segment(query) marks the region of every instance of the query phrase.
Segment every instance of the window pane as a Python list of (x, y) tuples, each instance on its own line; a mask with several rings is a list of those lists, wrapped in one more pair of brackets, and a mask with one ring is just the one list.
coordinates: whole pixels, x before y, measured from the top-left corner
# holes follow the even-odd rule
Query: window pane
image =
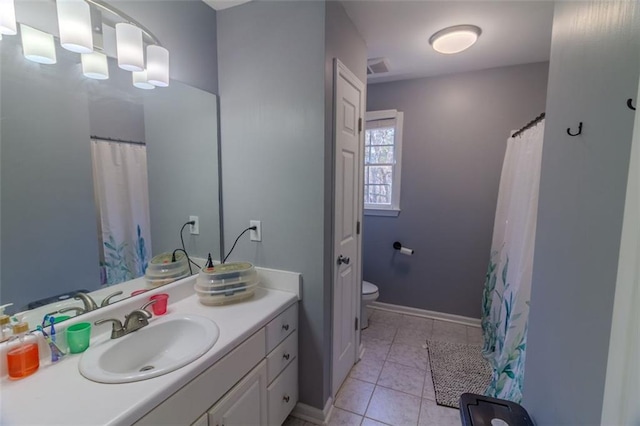
[(390, 185), (392, 182), (392, 166), (368, 166), (368, 181), (367, 183), (372, 185), (377, 184), (381, 184)]
[(391, 185), (365, 185), (365, 204), (391, 204)]
[(366, 141), (366, 145), (393, 145), (395, 136), (395, 128), (391, 127), (387, 127), (383, 128), (376, 128), (367, 130), (368, 137)]
[(366, 164), (378, 164), (382, 163), (385, 164), (394, 163), (394, 147), (386, 145), (384, 146), (372, 146), (367, 148), (367, 155)]

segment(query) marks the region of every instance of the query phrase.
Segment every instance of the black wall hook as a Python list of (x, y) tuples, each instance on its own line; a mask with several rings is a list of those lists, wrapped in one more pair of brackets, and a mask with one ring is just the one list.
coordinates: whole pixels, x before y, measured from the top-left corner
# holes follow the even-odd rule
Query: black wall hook
[(582, 132), (583, 122), (580, 122), (579, 125), (578, 130), (576, 133), (572, 133), (571, 130), (571, 128), (567, 128), (567, 133), (571, 136), (577, 136), (581, 134)]
[(633, 106), (633, 99), (629, 98), (627, 101), (627, 106), (632, 110), (636, 110), (636, 107)]

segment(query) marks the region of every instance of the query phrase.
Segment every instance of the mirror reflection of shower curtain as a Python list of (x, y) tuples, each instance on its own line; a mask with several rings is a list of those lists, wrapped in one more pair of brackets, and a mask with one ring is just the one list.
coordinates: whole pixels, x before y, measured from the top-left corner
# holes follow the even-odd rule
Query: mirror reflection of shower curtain
[(95, 194), (98, 217), (98, 231), (100, 247), (101, 284), (111, 285), (139, 277), (144, 275), (148, 262), (150, 246), (150, 225), (146, 146), (139, 144), (107, 141), (99, 139), (92, 139), (91, 143)]
[(520, 403), (522, 398), (529, 307), (535, 239), (544, 126), (544, 121), (515, 138), (509, 138), (502, 170), (497, 204), (491, 255), (483, 293), (482, 324), (484, 339), (483, 353), (493, 369), (491, 383), (485, 391), (486, 395)]

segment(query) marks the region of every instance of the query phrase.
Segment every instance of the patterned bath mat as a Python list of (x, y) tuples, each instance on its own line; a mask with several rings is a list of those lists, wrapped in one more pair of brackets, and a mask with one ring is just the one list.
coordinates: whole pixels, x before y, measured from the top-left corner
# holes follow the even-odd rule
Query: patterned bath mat
[(468, 392), (482, 395), (490, 382), (491, 376), (491, 370), (487, 361), (482, 357), (482, 345), (472, 345), (432, 340), (428, 340), (427, 344), (437, 404), (454, 408), (459, 408), (459, 399), (462, 394)]

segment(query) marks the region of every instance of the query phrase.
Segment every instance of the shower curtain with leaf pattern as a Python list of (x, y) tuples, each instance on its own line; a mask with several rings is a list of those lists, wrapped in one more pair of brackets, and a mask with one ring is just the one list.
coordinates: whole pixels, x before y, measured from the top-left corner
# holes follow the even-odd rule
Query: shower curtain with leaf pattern
[(536, 226), (544, 125), (543, 121), (514, 138), (509, 138), (501, 175), (490, 260), (485, 283), (482, 306), (482, 326), (484, 338), (483, 354), (492, 367), (492, 378), (485, 395), (521, 403), (527, 336), (527, 330)]
[(91, 141), (95, 195), (97, 209), (101, 264), (101, 280), (103, 284), (110, 285), (133, 279), (144, 275), (148, 262), (150, 243), (150, 227), (146, 146), (142, 145), (93, 139)]

